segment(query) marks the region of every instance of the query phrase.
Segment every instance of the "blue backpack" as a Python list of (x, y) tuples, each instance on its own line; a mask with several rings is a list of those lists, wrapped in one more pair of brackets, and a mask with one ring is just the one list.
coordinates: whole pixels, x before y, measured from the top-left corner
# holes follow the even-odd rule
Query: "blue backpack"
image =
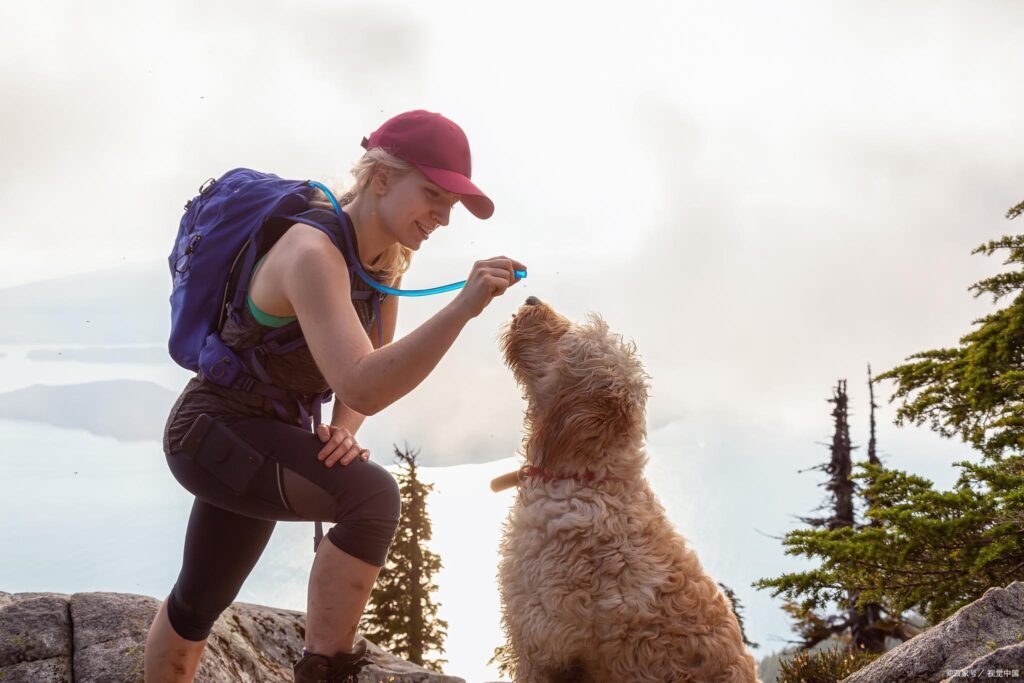
[[(247, 295), (253, 266), (260, 255), (265, 253), (288, 226), (300, 221), (323, 231), (344, 254), (352, 281), (357, 275), (368, 279), (355, 252), (350, 223), (339, 210), (340, 231), (296, 215), (309, 209), (310, 181), (284, 180), (275, 175), (238, 167), (201, 185), (198, 195), (185, 204), (185, 211), (168, 261), (173, 283), (170, 298), (172, 314), (169, 353), (178, 364), (221, 386), (262, 394), (270, 398), (280, 419), (295, 424), (283, 407), (286, 402), (298, 406), (299, 425), (308, 430), (320, 424), (321, 406), (332, 398), (332, 391), (311, 395), (299, 395), (273, 385), (259, 360), (260, 353), (284, 354), (306, 345), (297, 321), (267, 332), (257, 347), (246, 351), (244, 359), (224, 344), (218, 333), (227, 317), (237, 320)], [(382, 341), (380, 305), (386, 294), (356, 290), (353, 286), (352, 300), (372, 298), (377, 322), (378, 346)]]

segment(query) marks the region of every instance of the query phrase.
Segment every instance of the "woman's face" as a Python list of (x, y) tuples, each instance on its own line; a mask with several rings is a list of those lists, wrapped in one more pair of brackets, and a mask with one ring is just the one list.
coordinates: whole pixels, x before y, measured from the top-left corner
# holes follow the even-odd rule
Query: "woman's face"
[(396, 241), (413, 250), (417, 250), (436, 227), (448, 224), (451, 210), (458, 197), (432, 182), (418, 170), (414, 169), (410, 172), (398, 175), (391, 173), (385, 182), (386, 191), (379, 196), (378, 211), (384, 226)]

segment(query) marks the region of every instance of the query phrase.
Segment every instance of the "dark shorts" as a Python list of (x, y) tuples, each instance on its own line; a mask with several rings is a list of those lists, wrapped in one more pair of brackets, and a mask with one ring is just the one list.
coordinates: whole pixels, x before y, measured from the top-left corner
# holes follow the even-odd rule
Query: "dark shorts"
[(256, 463), (260, 460), (240, 493), (238, 481), (200, 463), (215, 461), (224, 449), (222, 440), (207, 436), (200, 445), (201, 458), (179, 451), (166, 454), (168, 465), (181, 485), (196, 496), (188, 524), (181, 572), (168, 600), (168, 616), (177, 633), (188, 640), (204, 640), (221, 612), (231, 604), (268, 542), (277, 521), (318, 521), (335, 524), (324, 537), (344, 552), (375, 566), (383, 566), (400, 518), (399, 488), (393, 476), (376, 462), (356, 460), (346, 466), (327, 467), (315, 457), (324, 445), (315, 434), (271, 418), (254, 418), (217, 418), (219, 423), (229, 428), (231, 438), (238, 437), (241, 449), (251, 446)]

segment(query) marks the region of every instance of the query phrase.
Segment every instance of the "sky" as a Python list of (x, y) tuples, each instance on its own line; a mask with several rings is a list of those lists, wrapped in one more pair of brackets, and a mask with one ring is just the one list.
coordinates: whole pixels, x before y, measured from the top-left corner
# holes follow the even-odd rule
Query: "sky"
[[(756, 547), (755, 567), (779, 550), (777, 540), (820, 496), (802, 470), (821, 460), (831, 427), (826, 401), (837, 378), (849, 379), (854, 440), (866, 444), (866, 365), (880, 373), (920, 350), (952, 346), (993, 303), (970, 297), (968, 285), (1003, 268), (998, 257), (970, 256), (973, 247), (1018, 228), (1002, 216), (1024, 197), (1024, 166), (1017, 141), (1024, 105), (1019, 29), (1024, 5), (1014, 2), (786, 2), (482, 3), (52, 2), (0, 4), (0, 207), (1, 294), (67, 287), (69, 301), (93, 277), (126, 284), (110, 297), (145, 294), (146, 342), (159, 345), (166, 337), (166, 262), (182, 207), (205, 179), (241, 165), (296, 178), (343, 179), (361, 152), (359, 141), (391, 115), (418, 107), (440, 112), (460, 123), (472, 143), (474, 180), (496, 202), (495, 217), (482, 223), (462, 209), (421, 248), (403, 285), (414, 289), (463, 279), (476, 259), (505, 254), (528, 264), (530, 275), (471, 322), (433, 374), (417, 390), (365, 424), (359, 438), (383, 456), (394, 441), (411, 440), (432, 465), (482, 463), (512, 456), (518, 444), (522, 399), (496, 348), (500, 327), (527, 295), (537, 295), (573, 320), (595, 311), (636, 344), (653, 381), (648, 413), (651, 448), (678, 459), (689, 474), (677, 491), (685, 509), (712, 567), (730, 573)], [(948, 463), (972, 454), (921, 429), (895, 427), (885, 385), (878, 388), (880, 442), (889, 463), (949, 484), (955, 477)], [(445, 298), (403, 300), (397, 334), (406, 334), (439, 309)], [(44, 340), (55, 344), (75, 338), (82, 319), (66, 315)], [(747, 589), (746, 600), (763, 619), (778, 606)], [(756, 532), (741, 500), (766, 505)], [(189, 374), (168, 369), (166, 387), (179, 389)], [(775, 616), (761, 634), (786, 635)], [(104, 310), (106, 295), (78, 306)]]

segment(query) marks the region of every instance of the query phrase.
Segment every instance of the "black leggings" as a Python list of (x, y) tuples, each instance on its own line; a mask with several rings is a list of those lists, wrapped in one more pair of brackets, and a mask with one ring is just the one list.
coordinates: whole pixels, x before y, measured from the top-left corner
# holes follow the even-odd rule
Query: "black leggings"
[(324, 445), (312, 432), (269, 418), (217, 418), (267, 458), (243, 494), (239, 495), (183, 451), (166, 454), (169, 467), (180, 484), (196, 496), (187, 527), (182, 567), (168, 600), (168, 616), (174, 630), (185, 639), (199, 641), (207, 638), (217, 618), (234, 600), (268, 542), (277, 521), (319, 521), (336, 523), (325, 536), (339, 549), (372, 565), (383, 566), (398, 525), (400, 512), (399, 488), (393, 476), (377, 463), (356, 459), (346, 466), (325, 467), (315, 456)]

